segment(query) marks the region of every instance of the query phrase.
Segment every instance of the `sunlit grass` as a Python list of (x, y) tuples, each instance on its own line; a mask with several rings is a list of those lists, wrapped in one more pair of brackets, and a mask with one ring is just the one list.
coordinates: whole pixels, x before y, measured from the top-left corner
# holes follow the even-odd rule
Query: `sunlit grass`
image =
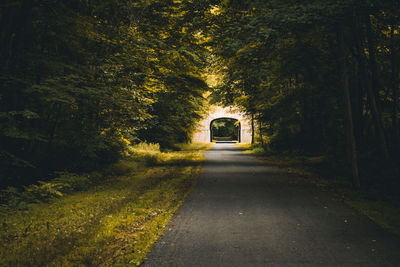
[(242, 149), (246, 149), (247, 150), (251, 149), (251, 143), (236, 143), (235, 145)]
[[(201, 151), (210, 147), (202, 144), (182, 145), (180, 151), (160, 152), (157, 145), (142, 144), (133, 149), (136, 156), (118, 163), (102, 171), (103, 177), (97, 173), (97, 180), (91, 180), (90, 186), (77, 192), (71, 191), (55, 198), (28, 204), (22, 209), (2, 209), (2, 216), (0, 222), (0, 266), (43, 266), (47, 265), (58, 266), (105, 265), (139, 265), (146, 256), (152, 245), (163, 232), (167, 223), (193, 187), (196, 181), (201, 168), (199, 164), (203, 159)], [(156, 165), (148, 165), (148, 154), (152, 156), (150, 162)]]
[(208, 143), (181, 144), (177, 146), (178, 151), (161, 152), (158, 144), (150, 144), (143, 143), (130, 147), (129, 150), (131, 157), (142, 160), (144, 162), (148, 165), (177, 165), (194, 164), (198, 163), (199, 151), (210, 149), (212, 145)]

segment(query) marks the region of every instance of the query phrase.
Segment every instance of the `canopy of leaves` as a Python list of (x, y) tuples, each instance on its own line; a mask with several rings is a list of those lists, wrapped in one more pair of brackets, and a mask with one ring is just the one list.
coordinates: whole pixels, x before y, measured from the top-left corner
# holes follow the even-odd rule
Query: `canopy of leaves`
[(82, 171), (98, 167), (118, 159), (127, 143), (146, 141), (161, 143), (163, 147), (190, 140), (193, 129), (202, 112), (204, 103), (203, 94), (207, 87), (202, 78), (206, 51), (199, 43), (197, 18), (208, 6), (194, 1), (124, 0), (89, 1), (51, 0), (4, 0), (0, 5), (0, 142), (0, 164), (2, 185), (28, 183), (39, 176), (45, 176), (52, 171), (65, 169)]
[[(213, 96), (215, 101), (223, 102), (227, 105), (235, 104), (256, 118), (260, 136), (270, 136), (267, 150), (286, 151), (312, 156), (323, 155), (346, 166), (349, 143), (347, 136), (343, 88), (343, 69), (340, 59), (344, 57), (348, 67), (349, 87), (357, 151), (359, 155), (359, 161), (362, 166), (361, 177), (382, 176), (382, 169), (386, 170), (385, 177), (394, 177), (398, 174), (399, 158), (399, 118), (400, 6), (398, 1), (340, 0), (286, 1), (245, 1), (230, 0), (218, 2), (207, 18), (214, 24), (206, 31), (212, 38), (209, 45), (214, 55), (213, 72), (224, 80), (214, 89)], [(344, 35), (344, 50), (339, 49), (338, 36)]]
[[(379, 176), (383, 168), (391, 178), (398, 174), (400, 140), (399, 136), (400, 6), (399, 1), (359, 0), (319, 0), (305, 1), (283, 0), (186, 0), (106, 0), (102, 1), (32, 0), (4, 0), (0, 5), (0, 154), (1, 180), (3, 185), (27, 183), (34, 177), (45, 176), (56, 170), (86, 170), (96, 168), (120, 158), (126, 144), (144, 141), (158, 143), (164, 148), (170, 148), (179, 142), (188, 142), (205, 108), (204, 93), (209, 89), (204, 81), (205, 74), (218, 77), (219, 83), (213, 88), (211, 97), (214, 102), (237, 106), (255, 119), (259, 136), (267, 136), (266, 149), (312, 156), (321, 155), (346, 167), (350, 144), (354, 138), (360, 164), (365, 165), (360, 176)], [(344, 91), (349, 93), (351, 117), (355, 131), (348, 130), (348, 112)]]

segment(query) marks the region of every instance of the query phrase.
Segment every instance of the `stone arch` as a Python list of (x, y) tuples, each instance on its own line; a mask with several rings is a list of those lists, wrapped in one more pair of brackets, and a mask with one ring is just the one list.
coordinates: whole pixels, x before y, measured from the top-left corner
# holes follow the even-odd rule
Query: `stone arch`
[(210, 126), (212, 121), (217, 119), (224, 118), (237, 119), (240, 123), (240, 142), (245, 143), (251, 143), (251, 123), (249, 117), (244, 114), (233, 107), (212, 106), (209, 111), (204, 118), (199, 124), (193, 136), (192, 141), (197, 142), (210, 142), (210, 135), (211, 137)]

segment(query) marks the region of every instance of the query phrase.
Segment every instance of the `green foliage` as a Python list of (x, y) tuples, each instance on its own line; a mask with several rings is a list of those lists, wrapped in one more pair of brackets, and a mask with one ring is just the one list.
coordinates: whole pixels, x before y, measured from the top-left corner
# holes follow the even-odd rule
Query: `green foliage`
[(129, 151), (130, 151), (132, 157), (138, 160), (140, 160), (144, 162), (149, 165), (156, 165), (161, 158), (160, 145), (158, 144), (153, 144), (141, 143), (130, 147)]
[(133, 171), (143, 171), (144, 167), (155, 166), (191, 166), (198, 165), (201, 161), (202, 157), (199, 151), (211, 148), (209, 144), (183, 144), (177, 145), (178, 149), (173, 151), (161, 152), (159, 144), (138, 143), (139, 144), (128, 147), (127, 152), (128, 154), (126, 158), (99, 171), (83, 174), (79, 174), (67, 172), (58, 172), (56, 178), (49, 181), (41, 181), (24, 187), (20, 190), (14, 187), (8, 187), (0, 192), (0, 199), (1, 211), (23, 210), (29, 208), (30, 204), (50, 201), (75, 192), (84, 191), (98, 184), (102, 184), (105, 180), (114, 179), (113, 177), (125, 175)]
[[(7, 197), (27, 194), (36, 197), (36, 201), (22, 208), (1, 205), (0, 210), (0, 265), (38, 265), (42, 266), (49, 265), (65, 266), (74, 265), (140, 265), (154, 243), (164, 231), (167, 224), (195, 184), (200, 172), (199, 163), (203, 160), (202, 149), (209, 148), (209, 144), (179, 145), (181, 150), (161, 153), (158, 145), (141, 144), (136, 147), (137, 151), (158, 153), (164, 163), (149, 167), (135, 159), (127, 159), (108, 167), (104, 171), (83, 175), (63, 173), (53, 181), (28, 187), (22, 192), (10, 188), (3, 192)], [(62, 185), (68, 190), (64, 194), (48, 198), (54, 187)], [(186, 165), (175, 164), (178, 157), (180, 162), (186, 160)], [(63, 188), (56, 188), (61, 192)], [(69, 191), (72, 189), (81, 191)], [(41, 195), (45, 192), (45, 198)]]
[(167, 1), (122, 1), (118, 0), (94, 1), (16, 1), (6, 0), (0, 7), (0, 107), (0, 180), (3, 187), (10, 185), (17, 186), (34, 182), (33, 176), (40, 177), (52, 176), (53, 171), (67, 170), (76, 172), (92, 170), (117, 161), (124, 153), (127, 142), (137, 143), (143, 141), (159, 143), (164, 147), (171, 147), (175, 142), (188, 142), (197, 121), (201, 116), (203, 103), (202, 93), (208, 88), (202, 80), (205, 50), (193, 33), (198, 30), (197, 16), (207, 9), (208, 4), (182, 3)]
[(63, 192), (71, 192), (80, 191), (88, 188), (94, 181), (96, 176), (95, 174), (91, 175), (81, 175), (65, 172), (61, 173), (59, 173), (57, 178), (53, 179), (52, 182), (61, 186)]
[(62, 197), (65, 193), (69, 193), (84, 190), (90, 187), (97, 177), (95, 172), (93, 175), (81, 175), (64, 172), (59, 174), (59, 176), (48, 182), (40, 181), (36, 184), (32, 184), (23, 188), (23, 190), (19, 190), (14, 187), (9, 187), (0, 192), (1, 206), (3, 210), (27, 209), (29, 204), (43, 202)]
[[(400, 40), (400, 5), (395, 1), (343, 1), (339, 0), (321, 1), (221, 1), (216, 6), (217, 12), (209, 12), (209, 19), (215, 26), (207, 29), (211, 39), (209, 44), (214, 54), (211, 70), (224, 80), (213, 91), (214, 101), (229, 105), (234, 104), (256, 119), (256, 134), (267, 137), (269, 142), (263, 142), (267, 149), (307, 156), (323, 156), (329, 158), (333, 166), (342, 165), (343, 175), (348, 175), (348, 156), (349, 142), (345, 116), (343, 72), (339, 59), (344, 58), (348, 77), (356, 144), (364, 182), (373, 182), (373, 177), (380, 178), (383, 169), (389, 170), (386, 174), (388, 181), (398, 176), (400, 140), (399, 129), (399, 73), (400, 51), (398, 47)], [(344, 35), (344, 52), (338, 49), (340, 33)], [(374, 155), (366, 160), (364, 155)], [(382, 179), (376, 179), (376, 183), (380, 183)]]
[(238, 138), (238, 133), (239, 127), (238, 123), (240, 123), (236, 120), (228, 119), (221, 119), (213, 121), (211, 127), (213, 135), (213, 138), (218, 139), (218, 137), (222, 137), (229, 138), (232, 140), (237, 140)]
[(130, 157), (136, 161), (142, 162), (149, 166), (162, 165), (196, 165), (198, 161), (198, 150), (205, 150), (210, 148), (210, 144), (205, 143), (181, 144), (177, 144), (175, 149), (164, 152), (160, 151), (160, 144), (155, 144), (141, 143), (136, 145), (130, 146), (128, 149)]

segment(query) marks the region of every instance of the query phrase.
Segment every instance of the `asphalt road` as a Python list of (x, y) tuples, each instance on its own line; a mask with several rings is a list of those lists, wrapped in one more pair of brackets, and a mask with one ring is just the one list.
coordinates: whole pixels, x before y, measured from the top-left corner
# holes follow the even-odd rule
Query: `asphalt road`
[(216, 144), (212, 150), (205, 152), (206, 159), (202, 175), (195, 189), (172, 219), (165, 234), (155, 245), (144, 266), (400, 266), (400, 238), (387, 232), (362, 215), (335, 198), (333, 194), (321, 191), (318, 187), (305, 183), (303, 178), (287, 174), (275, 168), (267, 166), (253, 156), (244, 154), (233, 144)]

